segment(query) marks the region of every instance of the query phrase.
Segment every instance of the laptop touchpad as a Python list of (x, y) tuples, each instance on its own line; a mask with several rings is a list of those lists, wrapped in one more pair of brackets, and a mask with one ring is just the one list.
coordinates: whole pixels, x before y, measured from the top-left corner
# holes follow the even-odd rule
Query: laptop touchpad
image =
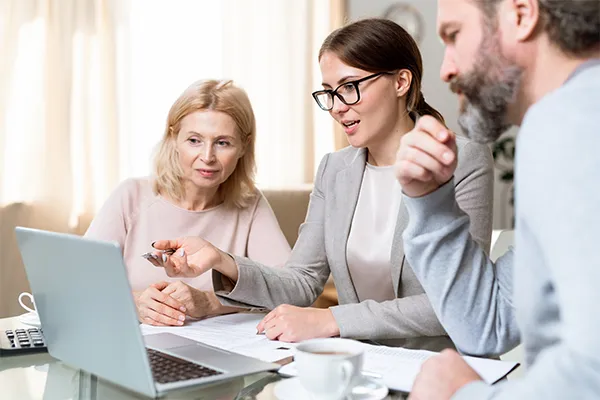
[(206, 347), (198, 343), (198, 344), (191, 346), (187, 346), (169, 350), (169, 353), (200, 363), (200, 364), (230, 372), (235, 369), (234, 365), (239, 364), (241, 356), (224, 351), (219, 349)]
[(173, 334), (167, 333), (157, 333), (159, 334), (146, 335), (143, 337), (146, 344), (146, 346), (159, 350), (162, 349), (172, 349), (174, 348), (192, 345), (196, 343), (195, 341)]

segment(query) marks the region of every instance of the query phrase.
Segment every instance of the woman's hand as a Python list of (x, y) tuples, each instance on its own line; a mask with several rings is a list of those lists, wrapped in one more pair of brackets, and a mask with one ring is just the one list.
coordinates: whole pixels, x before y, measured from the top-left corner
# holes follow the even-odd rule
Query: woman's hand
[[(204, 273), (213, 268), (234, 281), (238, 279), (237, 267), (232, 257), (220, 250), (204, 239), (197, 237), (184, 237), (173, 240), (161, 240), (153, 243), (153, 247), (159, 251), (153, 253), (153, 257), (148, 260), (156, 266), (165, 268), (166, 273), (170, 277), (196, 277)], [(163, 252), (171, 249), (175, 251), (171, 255)]]
[(157, 326), (179, 326), (184, 324), (186, 308), (181, 302), (170, 296), (160, 291), (168, 287), (168, 282), (160, 282), (152, 285), (143, 291), (139, 292), (134, 292), (134, 298), (138, 312), (138, 317), (140, 322)]
[(187, 310), (186, 314), (191, 317), (197, 318), (201, 318), (209, 316), (218, 315), (222, 306), (214, 294), (215, 293), (202, 291), (180, 281), (170, 283), (166, 288), (162, 289), (162, 293), (170, 296), (182, 304)]
[(270, 340), (278, 340), (286, 342), (298, 342), (304, 340), (315, 338), (323, 338), (337, 336), (340, 334), (339, 328), (332, 313), (329, 309), (307, 308), (298, 307), (285, 304), (277, 307), (263, 318), (257, 327), (258, 333), (264, 333)]

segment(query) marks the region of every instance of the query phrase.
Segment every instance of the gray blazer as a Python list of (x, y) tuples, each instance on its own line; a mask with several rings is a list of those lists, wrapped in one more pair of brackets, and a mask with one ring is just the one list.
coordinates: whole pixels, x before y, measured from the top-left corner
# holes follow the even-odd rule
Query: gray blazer
[[(404, 257), (402, 234), (408, 222), (409, 215), (403, 203), (398, 214), (391, 254), (391, 273), (396, 299), (379, 303), (372, 300), (359, 301), (346, 261), (346, 246), (366, 164), (367, 150), (348, 147), (337, 152), (326, 155), (321, 162), (316, 177), (305, 222), (300, 227), (298, 239), (284, 268), (276, 268), (265, 266), (243, 257), (234, 257), (238, 266), (239, 278), (232, 291), (226, 291), (219, 273), (213, 270), (213, 280), (215, 292), (223, 304), (232, 306), (272, 308), (285, 303), (300, 306), (310, 306), (321, 293), (331, 272), (337, 290), (340, 305), (331, 308), (342, 336), (358, 339), (404, 339), (396, 344), (407, 347), (437, 349), (453, 346), (436, 316), (422, 287)], [(458, 138), (458, 166), (455, 174), (456, 196), (458, 204), (470, 216), (472, 236), (488, 253), (491, 239), (493, 200), (493, 161), (489, 147)]]

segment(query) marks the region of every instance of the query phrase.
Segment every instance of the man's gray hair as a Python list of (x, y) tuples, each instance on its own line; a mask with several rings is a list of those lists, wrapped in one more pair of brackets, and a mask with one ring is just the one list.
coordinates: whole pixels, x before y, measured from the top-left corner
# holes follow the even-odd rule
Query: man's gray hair
[[(548, 35), (550, 40), (562, 51), (566, 54), (574, 56), (586, 56), (591, 52), (600, 50), (600, 0), (538, 0), (541, 18), (542, 28)], [(494, 22), (498, 4), (504, 0), (474, 0), (481, 8), (486, 18)]]

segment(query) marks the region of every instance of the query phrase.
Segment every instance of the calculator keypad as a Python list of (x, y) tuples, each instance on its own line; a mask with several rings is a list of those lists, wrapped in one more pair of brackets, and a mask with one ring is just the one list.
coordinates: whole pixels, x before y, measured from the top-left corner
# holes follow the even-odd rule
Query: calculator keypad
[(13, 354), (33, 352), (46, 351), (46, 344), (43, 335), (42, 329), (36, 328), (30, 328), (26, 329), (20, 328), (21, 329), (7, 330), (4, 332), (4, 336), (0, 342), (0, 350), (2, 353)]

